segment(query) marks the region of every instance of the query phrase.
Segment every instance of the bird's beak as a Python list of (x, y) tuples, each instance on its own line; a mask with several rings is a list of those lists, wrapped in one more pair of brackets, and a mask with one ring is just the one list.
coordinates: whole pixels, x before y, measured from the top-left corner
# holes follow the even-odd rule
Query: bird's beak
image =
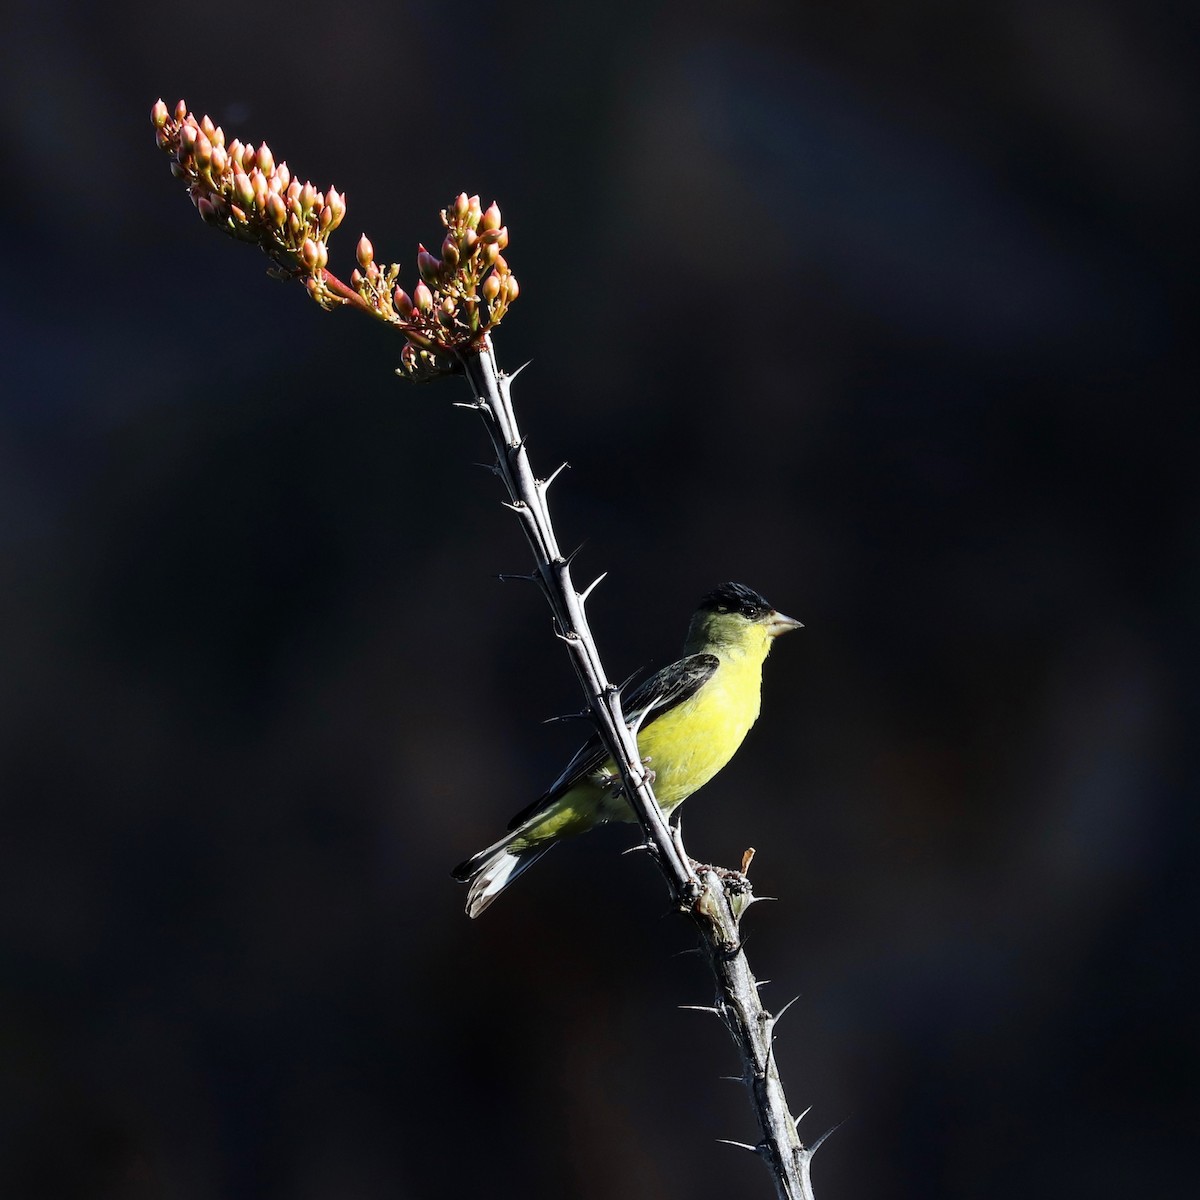
[(768, 618), (766, 625), (767, 633), (773, 638), (796, 629), (803, 628), (802, 622), (777, 612), (772, 612)]

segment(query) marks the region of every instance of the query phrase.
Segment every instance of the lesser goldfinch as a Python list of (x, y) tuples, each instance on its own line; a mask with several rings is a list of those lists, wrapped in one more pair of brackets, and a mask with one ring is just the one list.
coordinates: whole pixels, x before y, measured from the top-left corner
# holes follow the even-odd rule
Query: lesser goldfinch
[[(739, 583), (724, 583), (703, 597), (690, 621), (683, 657), (642, 682), (626, 700), (624, 710), (627, 722), (636, 732), (639, 750), (653, 777), (654, 794), (666, 814), (707, 782), (730, 761), (759, 714), (762, 666), (775, 637), (802, 626), (800, 622), (777, 612), (760, 594)], [(578, 834), (606, 821), (634, 821), (636, 817), (621, 793), (621, 776), (596, 735), (581, 748), (551, 787), (534, 803), (512, 819), (507, 836), (453, 869), (454, 878), (470, 884), (466, 912), (476, 918), (509, 884), (560, 839)]]

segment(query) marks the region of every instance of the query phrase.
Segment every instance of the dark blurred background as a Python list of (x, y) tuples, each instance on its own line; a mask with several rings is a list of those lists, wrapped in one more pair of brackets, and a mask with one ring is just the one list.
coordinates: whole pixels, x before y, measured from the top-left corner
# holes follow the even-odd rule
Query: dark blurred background
[(574, 681), (536, 592), (494, 578), (526, 565), (525, 544), (486, 472), (484, 435), (455, 381), (416, 389), (394, 379), (399, 344), (383, 330), (266, 278), (261, 257), (204, 229), (152, 140), (150, 104), (180, 98), (351, 203), (331, 264), (347, 274), (360, 229), (412, 275), (416, 243), (439, 238), (436, 210), (461, 188), (501, 201), (524, 294), (497, 341), (505, 366), (534, 361), (516, 389), (538, 468), (572, 462), (555, 498), (563, 543), (584, 542), (578, 576), (610, 570), (591, 610), (613, 676), (674, 658), (697, 596), (723, 579), (746, 581), (807, 624), (767, 664), (764, 715), (735, 764), (687, 807), (692, 853), (731, 865), (753, 844), (758, 890), (782, 898), (749, 917), (750, 955), (774, 1007), (800, 992), (777, 1042), (784, 1076), (808, 1137), (845, 1122), (814, 1163), (821, 1200), (1190, 1195), (1197, 1127), (1192, 798), (1185, 741), (1195, 576), (1194, 344), (1187, 331), (1194, 270), (1195, 13), (1171, 4), (1057, 0), (499, 6), (402, 2), (247, 8), (40, 1), (7, 6), (0, 76), (6, 247), (0, 483), (0, 1195), (17, 1198), (368, 1200), (462, 1196), (647, 1200), (771, 1194), (762, 1167), (713, 1139), (755, 1137), (732, 1049), (716, 1022), (674, 1008), (712, 994), (656, 873), (618, 828), (557, 851), (474, 924), (447, 868), (495, 837), (573, 750), (580, 730), (538, 722), (577, 705)]

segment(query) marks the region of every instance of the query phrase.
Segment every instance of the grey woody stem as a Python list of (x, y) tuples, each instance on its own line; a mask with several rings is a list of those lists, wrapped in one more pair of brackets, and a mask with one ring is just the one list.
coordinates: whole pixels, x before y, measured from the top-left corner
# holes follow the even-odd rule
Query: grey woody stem
[[(624, 720), (619, 690), (607, 678), (586, 616), (585, 600), (590, 588), (580, 593), (572, 581), (570, 559), (560, 551), (548, 508), (547, 493), (553, 478), (539, 479), (534, 474), (512, 402), (510, 377), (499, 370), (490, 338), (484, 337), (476, 348), (459, 355), (475, 398), (470, 407), (481, 415), (496, 453), (496, 469), (509, 493), (508, 505), (518, 516), (536, 561), (534, 575), (551, 607), (558, 637), (566, 644), (600, 736), (621, 775), (624, 794), (636, 815), (678, 907), (693, 919), (718, 989), (714, 1006), (703, 1009), (721, 1017), (742, 1057), (743, 1075), (759, 1123), (761, 1138), (758, 1145), (738, 1144), (760, 1156), (771, 1168), (779, 1200), (813, 1200), (808, 1166), (817, 1146), (804, 1147), (785, 1097), (772, 1047), (775, 1020), (760, 1002), (759, 989), (742, 948), (739, 921), (721, 875), (711, 867), (697, 871), (684, 851), (680, 830), (671, 828), (659, 807), (634, 734)], [(739, 914), (754, 901), (740, 894)]]

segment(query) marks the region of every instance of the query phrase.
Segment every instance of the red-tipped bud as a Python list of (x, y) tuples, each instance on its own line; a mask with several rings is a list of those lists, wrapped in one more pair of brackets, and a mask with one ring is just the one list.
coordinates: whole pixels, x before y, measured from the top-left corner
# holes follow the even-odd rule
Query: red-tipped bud
[(499, 258), (499, 248), (495, 243), (483, 245), (480, 254), (481, 261), (485, 267), (493, 266)]
[(276, 228), (282, 228), (287, 220), (287, 211), (285, 202), (277, 193), (268, 192), (266, 199), (265, 207), (268, 218)]
[(302, 223), (298, 214), (294, 211), (289, 211), (287, 219), (287, 228), (290, 235), (294, 238), (297, 238), (302, 228)]
[(340, 224), (346, 213), (346, 207), (344, 197), (331, 185), (326, 194), (326, 203), (331, 213), (330, 230), (336, 229)]
[(187, 172), (185, 168), (176, 161), (170, 162), (170, 169), (173, 176), (178, 179), (186, 178)]
[(210, 140), (215, 130), (215, 126), (207, 114), (202, 116), (200, 123), (200, 129)]
[(475, 230), (469, 228), (464, 231), (461, 241), (462, 251), (465, 256), (470, 256), (474, 249), (478, 241), (478, 236)]
[(446, 297), (440, 306), (442, 314), (448, 317), (454, 314), (456, 307), (454, 300), (450, 297)]
[(461, 218), (467, 214), (470, 204), (468, 196), (464, 192), (459, 194), (454, 203), (454, 211), (456, 216)]
[(298, 201), (302, 191), (302, 187), (298, 181), (293, 180), (287, 187), (284, 195), (289, 204), (294, 204)]
[(317, 266), (319, 270), (324, 270), (328, 261), (328, 250), (325, 242), (322, 240), (317, 243), (318, 251), (318, 259)]
[(274, 162), (272, 153), (267, 143), (263, 142), (258, 149), (256, 159), (259, 169), (266, 175), (270, 176), (274, 170)]
[(393, 303), (397, 312), (401, 317), (406, 319), (412, 315), (414, 305), (411, 297), (401, 288), (397, 286), (393, 293)]
[(195, 136), (194, 153), (198, 167), (203, 168), (209, 165), (211, 161), (213, 148), (211, 143), (205, 133), (201, 132)]
[(234, 172), (234, 192), (240, 204), (247, 209), (253, 206), (255, 198), (254, 190), (248, 177), (239, 170)]
[(318, 253), (317, 244), (310, 238), (306, 238), (303, 243), (301, 249), (301, 259), (307, 269), (311, 270), (317, 266), (318, 258)]
[(167, 122), (169, 118), (169, 113), (164, 101), (160, 98), (154, 105), (151, 112), (151, 119), (152, 123), (156, 129), (161, 129)]
[(373, 247), (370, 241), (365, 234), (361, 235), (356, 247), (356, 257), (358, 262), (364, 270), (373, 262)]
[(210, 138), (214, 146), (225, 147), (225, 135), (222, 127), (216, 126)]
[(179, 157), (181, 161), (193, 153), (199, 135), (197, 130), (189, 125), (184, 125), (180, 130), (179, 151)]
[(196, 206), (203, 220), (207, 222), (212, 223), (219, 219), (219, 213), (217, 208), (206, 196), (199, 196), (196, 201)]
[(480, 207), (480, 199), (478, 195), (474, 195), (469, 198), (468, 203), (468, 210), (466, 221), (469, 228), (473, 229), (477, 228), (482, 215), (482, 211)]
[(516, 276), (510, 275), (507, 280), (505, 287), (505, 295), (506, 303), (511, 304), (519, 296), (519, 288)]
[(292, 182), (292, 176), (286, 162), (281, 162), (275, 168), (275, 174), (279, 176), (282, 184), (285, 188)]
[(327, 204), (321, 208), (318, 218), (319, 229), (323, 232), (329, 231), (332, 220), (332, 211)]
[(300, 205), (305, 211), (310, 210), (314, 207), (317, 195), (315, 187), (310, 182), (306, 182), (300, 190)]
[(186, 103), (182, 98), (177, 103), (174, 111), (176, 120), (182, 122), (186, 118), (188, 111)]
[(507, 226), (502, 226), (496, 233), (496, 241), (495, 243), (500, 250), (504, 250), (507, 247), (509, 239)]
[(156, 145), (161, 149), (165, 148), (172, 142), (172, 134), (164, 127), (156, 130), (155, 135)]
[(488, 303), (493, 303), (498, 298), (500, 291), (500, 282), (495, 274), (489, 274), (482, 283), (482, 290), (484, 298)]
[(440, 261), (421, 246), (418, 253), (417, 260), (418, 271), (422, 279), (427, 283), (436, 283), (442, 265)]
[(357, 290), (363, 281), (363, 276), (360, 270), (357, 267), (352, 270), (350, 278), (352, 287), (353, 287)]
[(221, 146), (213, 144), (211, 154), (211, 168), (213, 173), (218, 176), (223, 175), (228, 164), (228, 158), (225, 149)]
[(459, 252), (456, 240), (453, 235), (448, 233), (445, 238), (441, 250), (442, 260), (452, 269), (457, 266), (459, 259)]
[(493, 202), (485, 212), (483, 213), (478, 226), (481, 232), (498, 229), (502, 223), (501, 213), (497, 205)]
[(431, 291), (424, 282), (418, 283), (414, 291), (413, 300), (415, 308), (422, 313), (427, 313), (433, 308), (433, 299)]

